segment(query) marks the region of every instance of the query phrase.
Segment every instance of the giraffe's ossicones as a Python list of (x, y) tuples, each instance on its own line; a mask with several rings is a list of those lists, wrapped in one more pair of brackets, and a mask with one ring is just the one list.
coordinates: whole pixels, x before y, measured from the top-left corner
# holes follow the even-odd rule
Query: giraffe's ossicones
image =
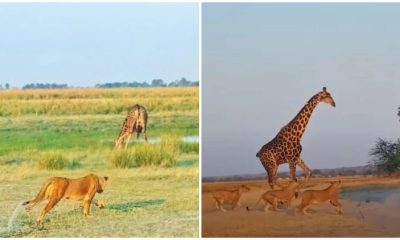
[(268, 175), (268, 181), (272, 189), (273, 188), (278, 166), (284, 163), (288, 163), (292, 180), (297, 180), (295, 175), (296, 173), (296, 166), (299, 165), (305, 173), (307, 178), (311, 176), (311, 171), (300, 156), (302, 149), (300, 142), (301, 138), (302, 137), (313, 111), (319, 102), (324, 102), (334, 107), (336, 106), (335, 102), (330, 93), (328, 93), (325, 86), (323, 90), (314, 95), (291, 121), (281, 129), (277, 135), (260, 149), (256, 155), (260, 160)]

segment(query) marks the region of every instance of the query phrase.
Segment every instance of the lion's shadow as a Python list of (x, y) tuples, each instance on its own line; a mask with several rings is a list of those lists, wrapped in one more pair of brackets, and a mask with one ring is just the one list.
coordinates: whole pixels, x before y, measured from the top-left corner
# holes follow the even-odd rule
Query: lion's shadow
[(135, 208), (145, 208), (160, 205), (164, 203), (165, 201), (165, 199), (152, 199), (148, 200), (140, 200), (127, 202), (121, 203), (116, 203), (110, 204), (105, 208), (108, 209), (126, 212), (131, 210)]

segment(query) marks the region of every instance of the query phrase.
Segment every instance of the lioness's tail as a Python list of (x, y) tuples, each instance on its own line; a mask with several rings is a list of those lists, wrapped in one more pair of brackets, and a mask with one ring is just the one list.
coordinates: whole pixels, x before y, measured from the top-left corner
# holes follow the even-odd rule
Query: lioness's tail
[(43, 199), (45, 196), (46, 191), (49, 186), (52, 182), (50, 179), (40, 190), (38, 194), (31, 200), (26, 201), (21, 205), (26, 205), (39, 202), (39, 201), (43, 200)]
[(247, 211), (249, 211), (256, 208), (262, 199), (262, 196), (261, 196), (253, 207), (250, 209), (249, 206), (246, 206)]

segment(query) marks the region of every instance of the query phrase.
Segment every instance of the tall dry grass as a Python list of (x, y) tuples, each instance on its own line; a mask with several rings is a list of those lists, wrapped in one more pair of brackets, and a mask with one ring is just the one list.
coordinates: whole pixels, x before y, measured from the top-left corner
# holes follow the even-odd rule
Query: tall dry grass
[(198, 88), (150, 88), (146, 89), (126, 88), (121, 89), (58, 89), (24, 90), (6, 90), (0, 91), (0, 116), (43, 115), (71, 115), (94, 114), (118, 114), (125, 113), (129, 107), (137, 103), (144, 105), (150, 112), (177, 111), (189, 111), (198, 110), (199, 106), (198, 93)]

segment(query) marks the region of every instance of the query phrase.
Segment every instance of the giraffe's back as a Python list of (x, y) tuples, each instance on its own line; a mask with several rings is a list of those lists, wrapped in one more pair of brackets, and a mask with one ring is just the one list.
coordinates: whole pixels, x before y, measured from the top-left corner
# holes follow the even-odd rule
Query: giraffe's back
[(138, 104), (132, 106), (129, 111), (128, 116), (129, 116), (130, 114), (133, 122), (133, 127), (131, 130), (133, 134), (133, 132), (142, 133), (146, 132), (147, 123), (148, 115), (146, 109), (142, 106)]

